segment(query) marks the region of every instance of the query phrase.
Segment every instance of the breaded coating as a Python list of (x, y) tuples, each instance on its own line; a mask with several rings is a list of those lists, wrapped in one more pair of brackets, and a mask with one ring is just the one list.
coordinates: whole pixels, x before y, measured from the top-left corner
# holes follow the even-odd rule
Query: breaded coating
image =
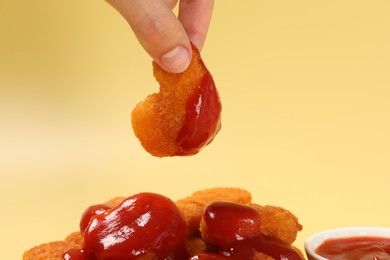
[(77, 231), (70, 234), (66, 237), (64, 241), (73, 243), (75, 248), (82, 248), (84, 245), (84, 240), (82, 235), (81, 232)]
[(186, 198), (188, 199), (183, 199), (176, 201), (176, 205), (181, 213), (187, 225), (188, 231), (188, 235), (190, 236), (195, 235), (199, 233), (199, 224), (203, 214), (204, 209), (206, 205), (206, 203), (202, 201), (190, 198)]
[(63, 260), (62, 256), (63, 256), (64, 252), (69, 249), (74, 247), (74, 243), (65, 241), (56, 241), (54, 242), (46, 243), (35, 247), (25, 252), (23, 256), (23, 260)]
[(110, 207), (110, 208), (114, 208), (116, 207), (123, 202), (126, 198), (124, 197), (116, 197), (114, 198), (113, 198), (104, 203), (104, 205)]
[[(212, 188), (195, 192), (189, 197), (176, 201), (176, 204), (188, 226), (188, 234), (186, 242), (186, 248), (190, 256), (193, 255), (210, 252), (212, 245), (207, 243), (208, 232), (206, 224), (203, 218), (204, 209), (209, 203), (217, 201), (224, 201), (248, 205), (256, 209), (260, 215), (260, 232), (265, 235), (275, 237), (290, 245), (295, 241), (297, 234), (302, 228), (297, 219), (290, 211), (280, 207), (268, 205), (264, 206), (257, 204), (251, 202), (252, 198), (250, 193), (245, 190), (237, 188)], [(66, 250), (73, 248), (83, 248), (84, 244), (82, 235), (80, 231), (69, 234), (63, 241), (57, 241), (40, 245), (33, 248), (25, 252), (23, 256), (23, 260), (63, 260), (62, 256)], [(103, 204), (109, 207), (113, 208), (119, 205), (125, 198), (123, 197), (116, 197)], [(255, 255), (254, 260), (275, 260), (272, 257), (258, 251)], [(137, 260), (157, 260), (158, 256), (151, 254), (140, 256)], [(304, 260), (304, 255), (298, 248), (294, 248)]]
[(219, 188), (211, 188), (198, 191), (193, 193), (191, 197), (191, 198), (195, 199), (200, 200), (208, 204), (209, 203), (215, 201), (220, 201), (233, 202), (243, 204), (247, 204), (251, 202), (252, 198), (251, 193), (246, 190), (238, 188), (229, 188), (221, 187)]
[(288, 244), (292, 244), (295, 240), (298, 232), (302, 230), (302, 225), (298, 221), (297, 217), (287, 210), (283, 208), (275, 206), (266, 205), (259, 211), (260, 215), (261, 224), (260, 225), (260, 230), (263, 234), (275, 237), (279, 239)]
[(177, 142), (177, 138), (184, 121), (186, 110), (186, 106), (188, 98), (198, 86), (200, 80), (206, 71), (203, 66), (199, 52), (193, 46), (193, 58), (187, 70), (182, 73), (174, 74), (164, 71), (157, 63), (153, 62), (153, 69), (154, 75), (160, 86), (160, 92), (149, 95), (144, 101), (137, 104), (132, 113), (132, 126), (135, 134), (140, 141), (145, 150), (156, 157), (173, 156), (181, 153), (181, 149)]
[(252, 203), (248, 204), (248, 205), (255, 209), (259, 212), (261, 212), (264, 208), (264, 206), (254, 203)]
[(210, 202), (217, 201), (225, 201), (246, 204), (250, 203), (252, 198), (250, 193), (245, 190), (237, 188), (210, 188), (195, 192), (189, 197), (176, 201), (177, 206), (181, 212), (188, 226), (188, 231), (189, 235), (193, 235), (199, 233), (199, 227), (200, 223), (203, 213), (204, 209)]

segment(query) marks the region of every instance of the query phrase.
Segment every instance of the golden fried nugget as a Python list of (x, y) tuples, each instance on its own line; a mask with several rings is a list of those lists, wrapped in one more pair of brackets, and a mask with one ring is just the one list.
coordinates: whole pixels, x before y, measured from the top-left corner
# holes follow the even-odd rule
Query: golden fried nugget
[(264, 206), (254, 203), (249, 203), (248, 205), (253, 208), (257, 210), (259, 213), (262, 209), (263, 211)]
[[(292, 244), (295, 240), (298, 232), (302, 230), (302, 227), (299, 223), (297, 218), (289, 211), (280, 207), (272, 206), (262, 206), (258, 204), (252, 203), (246, 204), (252, 207), (258, 211), (260, 216), (260, 232), (265, 235), (275, 237), (288, 244)], [(211, 242), (211, 239), (209, 239), (209, 234), (205, 220), (202, 217), (199, 224), (199, 228), (202, 238), (207, 242)]]
[(66, 250), (67, 250), (74, 247), (74, 243), (65, 241), (56, 241), (54, 242), (46, 243), (35, 247), (25, 252), (23, 256), (23, 260), (63, 260), (62, 256)]
[(77, 231), (70, 234), (66, 237), (64, 241), (73, 243), (75, 248), (82, 248), (84, 244), (84, 240), (82, 235), (81, 232)]
[(200, 200), (206, 203), (209, 203), (215, 201), (222, 201), (233, 202), (243, 204), (247, 204), (251, 202), (252, 198), (251, 193), (246, 190), (238, 188), (229, 188), (221, 187), (219, 188), (211, 188), (198, 191), (192, 194), (190, 198)]
[(114, 208), (116, 207), (123, 202), (126, 198), (124, 197), (115, 197), (104, 203), (104, 205), (110, 208)]
[[(295, 241), (297, 234), (302, 228), (297, 219), (291, 212), (283, 208), (269, 205), (265, 206), (257, 204), (251, 202), (252, 198), (250, 193), (245, 190), (237, 188), (212, 188), (195, 192), (189, 197), (176, 201), (176, 204), (188, 226), (188, 236), (186, 242), (186, 248), (190, 255), (194, 255), (202, 253), (207, 253), (209, 250), (207, 242), (207, 227), (203, 218), (202, 218), (205, 207), (210, 203), (216, 201), (224, 201), (248, 205), (256, 209), (260, 215), (260, 232), (265, 235), (275, 237), (290, 245)], [(66, 250), (73, 248), (82, 248), (84, 243), (81, 232), (74, 232), (69, 235), (62, 241), (57, 241), (40, 245), (33, 248), (25, 252), (23, 256), (23, 260), (63, 260), (62, 256)], [(125, 198), (123, 197), (116, 197), (103, 204), (112, 208), (119, 205)], [(273, 258), (263, 253), (257, 252), (253, 260), (273, 260)], [(154, 254), (146, 254), (137, 260), (157, 260), (158, 256)], [(305, 259), (303, 253), (298, 248), (293, 247), (303, 259)]]
[(189, 235), (193, 235), (199, 233), (199, 227), (200, 223), (203, 213), (204, 209), (210, 202), (217, 201), (225, 201), (238, 203), (245, 204), (250, 203), (251, 199), (251, 194), (247, 191), (242, 189), (236, 188), (210, 188), (195, 192), (189, 197), (176, 201), (176, 204), (182, 214), (184, 219), (188, 226), (188, 231)]
[(206, 243), (210, 243), (212, 242), (212, 238), (211, 240), (209, 236), (209, 232), (207, 226), (207, 225), (203, 217), (202, 217), (200, 222), (199, 224), (199, 228), (200, 234), (204, 241), (208, 242)]
[[(193, 53), (191, 62), (187, 70), (181, 73), (175, 74), (169, 73), (165, 71), (155, 62), (153, 62), (153, 69), (154, 75), (160, 86), (159, 92), (148, 96), (144, 101), (137, 104), (132, 113), (132, 126), (135, 134), (146, 151), (155, 156), (160, 157), (180, 155), (191, 155), (196, 153), (203, 147), (211, 142), (220, 129), (220, 122), (221, 104), (211, 75), (205, 66), (201, 58), (198, 50), (192, 45)], [(193, 97), (196, 103), (192, 106)]]
[(206, 203), (202, 201), (190, 198), (186, 198), (188, 199), (182, 199), (175, 202), (185, 221), (187, 225), (188, 230), (188, 234), (189, 236), (198, 234), (199, 232), (199, 224), (203, 214), (204, 209), (206, 205)]
[(261, 233), (278, 238), (279, 239), (288, 244), (292, 244), (295, 240), (298, 232), (302, 230), (302, 225), (298, 221), (297, 217), (287, 210), (283, 208), (275, 206), (266, 205), (259, 211), (261, 220), (260, 229)]

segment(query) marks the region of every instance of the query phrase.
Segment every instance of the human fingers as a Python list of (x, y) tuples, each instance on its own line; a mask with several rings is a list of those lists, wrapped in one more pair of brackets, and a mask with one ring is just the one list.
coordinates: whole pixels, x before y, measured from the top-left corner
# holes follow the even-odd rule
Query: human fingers
[(179, 0), (163, 0), (167, 6), (171, 9), (173, 9), (176, 5), (178, 1)]
[(184, 71), (189, 65), (192, 55), (191, 44), (183, 27), (171, 9), (176, 5), (175, 0), (105, 0), (119, 11), (121, 15), (125, 18), (131, 27), (140, 43), (149, 55), (162, 67), (167, 71), (173, 73), (179, 73)]
[(212, 15), (214, 4), (214, 0), (181, 0), (179, 4), (179, 13), (178, 17), (186, 32), (189, 38), (199, 50), (202, 50), (208, 30)]

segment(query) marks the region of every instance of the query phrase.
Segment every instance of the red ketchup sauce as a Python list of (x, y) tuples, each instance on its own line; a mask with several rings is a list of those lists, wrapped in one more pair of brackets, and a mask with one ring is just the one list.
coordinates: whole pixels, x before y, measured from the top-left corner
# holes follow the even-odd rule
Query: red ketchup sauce
[(365, 236), (357, 236), (353, 237), (330, 239), (324, 241), (315, 251), (317, 254), (329, 259), (336, 260), (342, 260), (346, 259), (350, 260), (354, 259), (365, 260), (383, 260), (390, 259), (390, 238), (379, 237)]
[(100, 204), (89, 207), (84, 213), (81, 220), (79, 229), (83, 230), (84, 247), (80, 249), (72, 248), (63, 253), (62, 260), (131, 260), (139, 259), (184, 260), (243, 260), (256, 259), (256, 253), (261, 252), (272, 257), (276, 260), (302, 260), (301, 256), (296, 252), (292, 246), (272, 237), (261, 234), (259, 230), (261, 220), (259, 212), (250, 206), (227, 202), (213, 202), (206, 207), (203, 215), (208, 230), (209, 252), (200, 253), (191, 257), (186, 250), (185, 246), (187, 235), (187, 226), (180, 212), (173, 201), (163, 196), (152, 193), (140, 193), (125, 199), (118, 207), (110, 208)]
[(219, 255), (215, 254), (203, 254), (195, 256), (189, 260), (210, 260), (214, 259), (219, 260), (227, 259), (238, 260), (256, 259), (255, 256), (256, 252), (260, 252), (270, 256), (277, 260), (302, 260), (299, 254), (289, 245), (275, 238), (261, 234), (259, 230), (261, 220), (258, 212), (254, 209), (248, 206), (227, 202), (213, 202), (206, 207), (204, 215), (205, 222), (209, 231), (209, 238), (220, 250)]
[(214, 202), (206, 207), (204, 214), (204, 219), (208, 229), (209, 235), (209, 240), (220, 248), (225, 249), (236, 242), (242, 240), (251, 238), (260, 235), (260, 215), (258, 211), (251, 207), (244, 205), (228, 202)]
[[(185, 241), (187, 234), (187, 228), (186, 224), (174, 202), (164, 196), (152, 193), (139, 193), (128, 198), (121, 203), (118, 207), (106, 210), (103, 207), (102, 212), (94, 215), (96, 207), (90, 207), (86, 212), (85, 216), (93, 215), (83, 233), (84, 245), (83, 249), (71, 249), (65, 252), (63, 256), (63, 260), (119, 260), (142, 259), (187, 259), (188, 257), (185, 247)], [(84, 215), (81, 222), (84, 222)], [(101, 207), (97, 205), (100, 211)]]
[(178, 145), (181, 147), (181, 155), (192, 155), (198, 153), (201, 149), (212, 141), (221, 128), (221, 112), (222, 108), (219, 96), (213, 79), (210, 73), (206, 71), (194, 93), (188, 99), (186, 107), (186, 113), (183, 124), (178, 135), (177, 140)]

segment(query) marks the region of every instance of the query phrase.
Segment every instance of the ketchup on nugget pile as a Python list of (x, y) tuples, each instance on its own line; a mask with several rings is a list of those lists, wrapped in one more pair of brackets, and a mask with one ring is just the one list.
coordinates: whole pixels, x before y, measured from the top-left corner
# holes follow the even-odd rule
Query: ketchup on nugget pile
[[(209, 252), (200, 253), (191, 257), (186, 250), (187, 225), (174, 202), (164, 196), (152, 193), (141, 193), (125, 199), (118, 207), (108, 209), (101, 205), (89, 207), (83, 215), (80, 222), (81, 230), (84, 230), (84, 247), (80, 249), (68, 249), (63, 256), (63, 260), (128, 260), (132, 259), (152, 260), (156, 259), (167, 260), (242, 260), (263, 259), (288, 260), (301, 260), (301, 257), (292, 246), (275, 238), (261, 234), (259, 230), (261, 222), (259, 212), (253, 208), (249, 206), (231, 202), (213, 202), (206, 207), (203, 214), (203, 219), (207, 232), (205, 239), (210, 248)], [(84, 225), (89, 217), (88, 226)], [(259, 254), (267, 258), (258, 258)]]

